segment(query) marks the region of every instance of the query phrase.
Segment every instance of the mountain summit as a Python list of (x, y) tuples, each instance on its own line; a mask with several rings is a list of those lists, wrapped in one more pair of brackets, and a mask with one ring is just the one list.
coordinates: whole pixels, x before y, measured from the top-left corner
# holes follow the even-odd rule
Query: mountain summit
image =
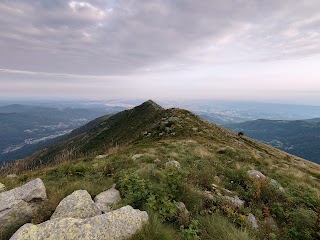
[[(61, 200), (76, 190), (85, 190), (97, 200), (105, 190), (115, 193), (115, 188), (110, 188), (114, 183), (122, 201), (111, 207), (129, 205), (136, 209), (146, 210), (150, 216), (149, 223), (133, 239), (216, 239), (216, 237), (229, 240), (238, 239), (317, 239), (319, 232), (317, 212), (320, 208), (320, 167), (316, 164), (289, 154), (244, 136), (240, 136), (226, 129), (203, 120), (187, 110), (174, 108), (165, 109), (150, 100), (134, 108), (112, 115), (103, 116), (73, 131), (64, 141), (42, 150), (28, 158), (2, 167), (0, 182), (12, 188), (35, 178), (41, 178), (47, 189), (48, 201), (42, 203), (33, 222), (42, 223), (49, 219)], [(18, 177), (4, 178), (11, 173), (18, 174)]]

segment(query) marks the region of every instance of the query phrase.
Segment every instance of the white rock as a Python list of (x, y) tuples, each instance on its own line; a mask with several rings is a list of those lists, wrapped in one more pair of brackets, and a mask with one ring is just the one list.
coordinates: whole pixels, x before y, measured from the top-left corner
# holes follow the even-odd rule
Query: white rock
[(100, 240), (100, 239), (117, 240), (128, 239), (138, 231), (142, 229), (143, 225), (148, 222), (148, 215), (146, 212), (134, 209), (130, 206), (126, 206), (117, 210), (104, 214), (86, 219), (64, 218), (58, 218), (44, 222), (38, 225), (28, 224), (21, 227), (10, 239), (11, 240), (58, 239), (63, 239)]
[(112, 206), (122, 200), (121, 199), (120, 193), (116, 188), (115, 190), (115, 185), (113, 185), (112, 188), (97, 195), (94, 199), (95, 204), (99, 207), (102, 212), (107, 213), (105, 212), (109, 212), (112, 210)]
[(82, 219), (100, 215), (101, 213), (100, 209), (96, 206), (91, 197), (89, 193), (85, 190), (78, 190), (73, 192), (73, 193), (66, 197), (60, 202), (55, 211), (51, 217), (51, 219), (60, 218), (80, 218)]

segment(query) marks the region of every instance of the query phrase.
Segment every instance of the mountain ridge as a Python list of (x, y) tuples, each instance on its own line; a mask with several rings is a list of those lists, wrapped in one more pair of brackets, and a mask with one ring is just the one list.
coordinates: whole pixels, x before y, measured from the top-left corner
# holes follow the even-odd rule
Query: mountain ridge
[[(69, 139), (41, 151), (31, 157), (2, 168), (0, 180), (10, 189), (35, 178), (42, 178), (48, 192), (48, 201), (43, 203), (38, 211), (38, 217), (32, 222), (41, 223), (49, 219), (56, 207), (62, 199), (75, 190), (87, 190), (93, 197), (115, 184), (123, 199), (121, 204), (147, 211), (150, 215), (154, 214), (149, 223), (134, 239), (159, 239), (158, 231), (169, 234), (165, 239), (188, 239), (190, 235), (196, 239), (212, 239), (212, 236), (219, 236), (223, 239), (231, 240), (264, 239), (268, 237), (276, 239), (315, 239), (317, 232), (317, 212), (320, 208), (320, 170), (319, 165), (289, 154), (244, 136), (240, 136), (225, 128), (206, 122), (187, 110), (173, 108), (164, 110), (149, 102), (117, 114), (96, 119), (88, 125), (74, 131)], [(189, 215), (178, 215), (176, 208), (184, 206)], [(254, 218), (259, 229), (254, 230), (248, 219)], [(17, 177), (6, 177), (9, 173), (17, 174)]]

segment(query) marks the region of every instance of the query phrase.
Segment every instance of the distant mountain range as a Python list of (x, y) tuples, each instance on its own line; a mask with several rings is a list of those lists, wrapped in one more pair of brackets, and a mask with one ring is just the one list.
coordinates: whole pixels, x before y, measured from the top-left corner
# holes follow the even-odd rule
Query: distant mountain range
[(0, 165), (5, 162), (26, 157), (36, 151), (53, 143), (63, 139), (65, 135), (69, 133), (74, 129), (79, 127), (85, 124), (91, 120), (108, 113), (119, 111), (119, 108), (115, 107), (86, 109), (84, 108), (52, 108), (40, 106), (30, 106), (17, 104), (0, 107), (0, 130), (1, 134), (0, 141)]
[(320, 118), (315, 118), (316, 119), (290, 121), (278, 120), (269, 120), (261, 119), (252, 121), (248, 121), (240, 123), (226, 124), (224, 126), (236, 132), (243, 132), (245, 135), (263, 142), (294, 155), (310, 160), (317, 163), (320, 163)]

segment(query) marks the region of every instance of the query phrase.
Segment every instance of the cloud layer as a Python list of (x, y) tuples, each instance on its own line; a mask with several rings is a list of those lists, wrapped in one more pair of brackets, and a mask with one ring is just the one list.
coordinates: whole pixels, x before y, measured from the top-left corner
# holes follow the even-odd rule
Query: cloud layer
[[(200, 81), (210, 87), (219, 85), (222, 79), (235, 83), (248, 76), (248, 84), (259, 80), (251, 78), (259, 76), (266, 81), (267, 71), (274, 62), (281, 61), (283, 66), (289, 68), (281, 73), (282, 81), (290, 82), (290, 61), (302, 61), (307, 57), (311, 62), (319, 60), (320, 48), (320, 1), (316, 0), (303, 1), (287, 0), (204, 0), (200, 1), (188, 0), (152, 0), (148, 1), (128, 0), (93, 0), (89, 1), (41, 0), (2, 0), (0, 4), (0, 54), (0, 82), (10, 87), (8, 81), (13, 82), (27, 81), (36, 82), (41, 78), (43, 87), (58, 78), (70, 81), (85, 78), (89, 81), (99, 80), (109, 86), (116, 88), (117, 84), (110, 86), (110, 79), (118, 79), (119, 87), (127, 82), (150, 78), (156, 81), (164, 81), (163, 85), (179, 88), (183, 77), (188, 76), (194, 81)], [(260, 72), (251, 73), (250, 67), (256, 64), (266, 64), (266, 69), (262, 68)], [(239, 72), (239, 79), (235, 81), (235, 76), (219, 73), (220, 69), (224, 69), (228, 72)], [(306, 73), (307, 82), (320, 75), (308, 76), (310, 70), (307, 65), (301, 73)], [(144, 86), (154, 87), (157, 83), (145, 80)], [(270, 83), (276, 82), (280, 79), (270, 79)], [(247, 69), (246, 73), (241, 69)]]

